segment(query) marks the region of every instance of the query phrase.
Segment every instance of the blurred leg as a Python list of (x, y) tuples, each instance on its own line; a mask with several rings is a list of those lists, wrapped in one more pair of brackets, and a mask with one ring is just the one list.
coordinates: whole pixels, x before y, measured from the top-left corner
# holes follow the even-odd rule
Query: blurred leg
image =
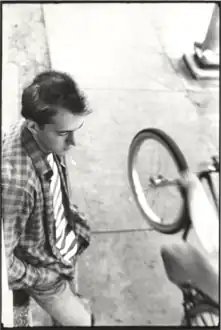
[(62, 280), (57, 283), (53, 285), (50, 289), (28, 289), (27, 291), (45, 311), (47, 311), (56, 322), (62, 326), (91, 326), (91, 313), (87, 311), (87, 310), (79, 297), (74, 294), (71, 289), (69, 281)]
[(91, 326), (94, 326), (95, 324), (95, 319), (94, 315), (92, 311), (91, 303), (90, 299), (87, 298), (82, 296), (82, 295), (78, 293), (78, 286), (76, 284), (76, 278), (73, 279), (73, 280), (69, 282), (70, 286), (71, 289), (74, 294), (78, 296), (86, 309), (91, 316)]

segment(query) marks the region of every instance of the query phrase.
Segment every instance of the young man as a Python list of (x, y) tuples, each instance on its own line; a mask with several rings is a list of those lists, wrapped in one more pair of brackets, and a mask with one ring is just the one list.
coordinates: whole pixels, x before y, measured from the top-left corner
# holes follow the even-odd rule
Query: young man
[(54, 71), (40, 73), (23, 92), (21, 114), (25, 119), (12, 127), (3, 139), (2, 158), (2, 213), (6, 255), (8, 267), (9, 288), (14, 290), (23, 289), (36, 300), (39, 305), (48, 312), (57, 323), (63, 326), (82, 325), (92, 325), (92, 318), (73, 289), (72, 284), (76, 260), (89, 244), (90, 238), (90, 230), (86, 220), (69, 199), (64, 161), (65, 154), (75, 143), (75, 132), (82, 127), (86, 116), (91, 112), (87, 107), (85, 99), (74, 82), (67, 74)]

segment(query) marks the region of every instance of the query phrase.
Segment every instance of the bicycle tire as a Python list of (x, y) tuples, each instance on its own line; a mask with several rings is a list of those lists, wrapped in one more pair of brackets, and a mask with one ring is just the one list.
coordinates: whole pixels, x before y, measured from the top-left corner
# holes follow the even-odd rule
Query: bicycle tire
[[(218, 326), (219, 324), (219, 309), (215, 307), (205, 303), (203, 303), (193, 307), (188, 313), (188, 319), (184, 316), (181, 322), (181, 326)], [(215, 315), (215, 317), (218, 317), (217, 324), (207, 324), (206, 318), (205, 317), (205, 313), (207, 313), (207, 319), (208, 321), (208, 316), (209, 314), (210, 321), (214, 318), (210, 315)], [(201, 324), (196, 324), (196, 319), (201, 315)], [(202, 317), (203, 313), (204, 315), (204, 317)]]
[(163, 131), (159, 129), (153, 128), (148, 128), (138, 132), (133, 139), (131, 143), (129, 148), (128, 161), (128, 173), (129, 181), (132, 191), (134, 197), (137, 205), (145, 219), (149, 224), (152, 227), (157, 231), (167, 234), (171, 234), (175, 233), (179, 231), (183, 228), (186, 223), (187, 219), (186, 208), (186, 200), (183, 194), (182, 199), (183, 204), (182, 207), (182, 211), (178, 218), (174, 222), (170, 224), (164, 224), (153, 221), (151, 217), (144, 209), (139, 200), (136, 190), (136, 185), (134, 181), (133, 174), (134, 163), (136, 158), (136, 154), (140, 146), (145, 140), (150, 139), (155, 140), (161, 144), (168, 152), (174, 161), (175, 164), (180, 175), (184, 172), (189, 168), (186, 160), (183, 154), (180, 149), (170, 136)]

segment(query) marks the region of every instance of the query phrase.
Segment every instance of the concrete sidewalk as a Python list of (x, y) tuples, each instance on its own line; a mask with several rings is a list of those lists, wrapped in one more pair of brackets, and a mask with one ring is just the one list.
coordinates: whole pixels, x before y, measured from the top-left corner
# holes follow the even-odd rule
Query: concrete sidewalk
[[(180, 59), (183, 53), (192, 49), (193, 42), (203, 40), (214, 4), (163, 3), (103, 4), (73, 4), (44, 4), (44, 18), (39, 4), (4, 5), (3, 16), (4, 47), (3, 52), (3, 89), (4, 105), (2, 118), (5, 128), (18, 117), (20, 92), (23, 86), (30, 81), (36, 73), (50, 67), (47, 45), (48, 40), (52, 68), (69, 72), (75, 78), (85, 93), (94, 112), (77, 136), (78, 146), (69, 156), (75, 160), (76, 165), (70, 165), (74, 201), (88, 217), (93, 230), (92, 244), (84, 254), (79, 265), (79, 286), (82, 293), (92, 298), (98, 324), (113, 325), (178, 325), (182, 314), (181, 295), (178, 289), (167, 280), (159, 253), (161, 244), (179, 240), (180, 235), (166, 236), (153, 231), (139, 232), (121, 232), (126, 229), (150, 229), (138, 211), (129, 188), (127, 176), (127, 158), (129, 145), (136, 132), (147, 127), (157, 127), (163, 129), (174, 138), (186, 156), (191, 168), (195, 170), (199, 162), (218, 152), (219, 118), (218, 96), (219, 92), (217, 82), (198, 82), (192, 79)], [(191, 241), (197, 245), (196, 235), (191, 233)], [(46, 24), (46, 32), (44, 26), (44, 19)]]
[[(78, 145), (70, 155), (75, 161), (75, 166), (70, 163), (71, 176), (73, 185), (73, 200), (89, 218), (94, 233), (90, 248), (85, 252), (79, 265), (79, 286), (82, 293), (92, 298), (98, 325), (179, 325), (182, 314), (181, 293), (166, 278), (159, 252), (162, 244), (179, 240), (180, 235), (166, 236), (152, 231), (135, 232), (131, 229), (149, 229), (138, 211), (129, 188), (127, 174), (127, 158), (129, 145), (136, 132), (146, 127), (158, 127), (167, 132), (177, 143), (185, 155), (192, 169), (196, 169), (199, 162), (207, 160), (209, 156), (218, 153), (219, 114), (218, 105), (218, 84), (193, 80), (180, 59), (184, 52), (191, 50), (194, 41), (203, 41), (213, 7), (213, 4), (156, 4), (152, 3), (114, 4), (77, 4), (44, 4), (44, 11), (52, 68), (69, 72), (76, 80), (84, 91), (95, 113), (88, 118), (84, 127), (77, 135)], [(192, 232), (191, 241), (197, 245), (197, 237)], [(126, 228), (132, 232), (123, 232)]]

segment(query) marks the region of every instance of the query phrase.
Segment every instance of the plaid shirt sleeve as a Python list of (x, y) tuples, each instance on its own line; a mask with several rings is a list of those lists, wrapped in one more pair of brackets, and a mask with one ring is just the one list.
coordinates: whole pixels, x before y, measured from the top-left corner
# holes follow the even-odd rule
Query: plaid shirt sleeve
[(4, 184), (2, 191), (2, 207), (3, 225), (5, 244), (6, 257), (8, 270), (9, 285), (11, 289), (16, 289), (22, 287), (27, 287), (33, 285), (37, 280), (38, 276), (38, 272), (31, 266), (26, 264), (20, 260), (15, 256), (14, 251), (18, 243), (20, 235), (24, 232), (25, 226), (28, 219), (32, 211), (33, 205), (32, 199), (26, 191), (22, 188), (18, 186), (10, 184)]
[(34, 202), (32, 196), (25, 189), (15, 185), (9, 184), (3, 184), (2, 195), (2, 205), (3, 227), (5, 244), (6, 258), (8, 271), (9, 289), (18, 289), (31, 287), (43, 283), (47, 280), (53, 279), (53, 276), (58, 276), (53, 271), (45, 268), (37, 268), (21, 260), (16, 257), (14, 251), (18, 243), (20, 235), (24, 232), (26, 225), (34, 206)]

